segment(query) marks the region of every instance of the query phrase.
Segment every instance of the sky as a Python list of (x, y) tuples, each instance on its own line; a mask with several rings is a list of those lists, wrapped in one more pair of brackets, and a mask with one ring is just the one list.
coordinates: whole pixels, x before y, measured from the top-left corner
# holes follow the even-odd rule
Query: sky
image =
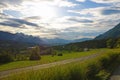
[(58, 38), (71, 40), (75, 39), (86, 38), (93, 38), (107, 31), (112, 28), (119, 23), (120, 23), (120, 0), (0, 0), (0, 31), (6, 31), (12, 33), (23, 33), (29, 35), (37, 36), (41, 38)]

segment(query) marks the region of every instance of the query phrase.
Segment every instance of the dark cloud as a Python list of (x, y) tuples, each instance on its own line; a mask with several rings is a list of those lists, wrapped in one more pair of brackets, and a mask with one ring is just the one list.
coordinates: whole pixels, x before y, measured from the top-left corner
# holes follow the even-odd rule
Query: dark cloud
[(93, 21), (92, 20), (84, 19), (79, 19), (73, 18), (69, 18), (68, 20), (76, 22), (85, 23), (93, 23)]
[(20, 24), (25, 24), (30, 26), (34, 26), (38, 27), (38, 25), (34, 23), (26, 21), (21, 19), (10, 18), (7, 20), (10, 20), (11, 22), (11, 20), (15, 22), (18, 22)]
[(67, 32), (72, 32), (80, 29), (78, 28), (80, 27), (70, 27), (63, 30)]
[(0, 13), (0, 19), (2, 19), (6, 17), (10, 17), (9, 16), (3, 13)]
[(110, 9), (106, 9), (108, 10), (103, 10), (102, 13), (103, 15), (107, 15), (116, 14), (120, 14), (120, 10)]
[(4, 3), (0, 2), (0, 8), (3, 8), (8, 6)]
[(5, 22), (0, 22), (0, 25), (5, 26), (18, 27), (22, 25), (18, 23), (8, 22), (10, 21), (8, 21), (3, 21)]
[(39, 16), (33, 16), (24, 18), (26, 20), (37, 20), (42, 18)]
[(20, 19), (11, 18), (7, 18), (6, 21), (0, 22), (0, 25), (7, 26), (15, 27), (19, 27), (23, 25), (23, 24), (31, 26), (39, 27), (37, 24), (33, 23)]

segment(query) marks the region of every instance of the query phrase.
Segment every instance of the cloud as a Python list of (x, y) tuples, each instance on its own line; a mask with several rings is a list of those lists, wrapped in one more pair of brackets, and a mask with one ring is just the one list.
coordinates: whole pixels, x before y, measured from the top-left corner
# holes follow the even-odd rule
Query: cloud
[(21, 19), (10, 18), (7, 20), (16, 22), (20, 24), (26, 24), (27, 25), (39, 27), (37, 24), (23, 20)]
[(81, 2), (85, 2), (87, 0), (77, 0), (75, 1)]
[(21, 24), (13, 22), (5, 21), (4, 22), (0, 22), (0, 25), (5, 26), (17, 27), (21, 26)]
[(14, 8), (16, 9), (16, 6), (18, 9), (18, 7), (22, 8), (23, 6), (23, 4), (27, 3), (28, 4), (32, 4), (36, 3), (47, 4), (55, 6), (64, 7), (73, 7), (77, 5), (77, 4), (70, 2), (72, 1), (64, 0), (0, 0), (0, 9), (5, 8), (15, 9)]
[[(67, 8), (65, 7), (69, 8), (77, 6), (77, 4), (71, 1), (67, 0), (11, 0), (13, 1), (7, 0), (1, 0), (0, 4), (2, 5), (0, 8), (0, 12), (3, 12), (12, 15), (14, 17), (19, 18), (23, 17), (38, 16), (43, 16), (48, 18), (52, 16), (57, 17), (55, 16), (60, 14), (58, 10), (63, 8)], [(45, 15), (49, 12), (50, 12), (49, 14), (50, 16)]]
[(0, 8), (8, 7), (7, 6), (7, 5), (3, 3), (0, 2)]
[[(103, 7), (89, 8), (81, 10), (68, 10), (68, 12), (73, 13), (74, 13), (78, 14), (87, 18), (95, 18), (100, 19), (102, 18), (107, 19), (104, 17), (108, 17), (111, 15), (116, 15), (117, 16), (120, 15), (119, 12), (120, 14), (120, 8), (119, 7), (115, 7), (111, 6), (112, 7), (108, 6), (110, 7)], [(111, 19), (112, 17), (113, 16), (110, 17)], [(117, 14), (118, 14), (119, 15), (117, 15)]]
[(1, 4), (0, 8), (6, 8), (7, 6), (7, 8), (11, 6), (17, 6), (21, 4), (22, 2), (22, 0), (0, 0), (0, 6)]
[[(0, 17), (1, 19), (8, 18), (12, 18), (12, 16), (2, 13), (0, 13)], [(0, 19), (0, 21), (1, 21), (1, 20)]]
[(24, 18), (26, 20), (36, 20), (41, 19), (40, 16), (32, 16)]
[(107, 10), (103, 10), (102, 13), (103, 15), (107, 15), (116, 14), (120, 14), (120, 10), (110, 9), (105, 9)]
[(109, 6), (107, 7), (103, 7), (89, 8), (80, 10), (76, 9), (78, 10), (69, 10), (68, 12), (74, 13), (78, 15), (78, 14), (83, 17), (83, 19), (91, 20), (92, 18), (93, 23), (89, 24), (87, 24), (89, 23), (82, 25), (86, 27), (87, 26), (93, 26), (96, 30), (97, 31), (101, 31), (101, 33), (106, 31), (113, 27), (120, 22), (120, 8), (119, 7)]
[(93, 21), (88, 19), (83, 19), (79, 18), (81, 19), (77, 18), (73, 17), (74, 18), (69, 18), (68, 20), (76, 22), (85, 23), (93, 23)]
[[(98, 5), (97, 3), (101, 3), (106, 5), (108, 6), (104, 6), (100, 5), (103, 7), (92, 5), (92, 9), (87, 7), (91, 7), (91, 2), (88, 0), (0, 0), (0, 30), (2, 30), (16, 33), (17, 32), (22, 32), (26, 34), (43, 37), (52, 38), (57, 37), (67, 39), (72, 39), (86, 37), (93, 37), (99, 34), (104, 32), (118, 24), (120, 20), (120, 5), (119, 0), (90, 0), (96, 2), (96, 3), (93, 4)], [(57, 16), (56, 15), (53, 17), (48, 18), (49, 16), (49, 15), (46, 17), (42, 17), (41, 14), (44, 15), (44, 10), (42, 7), (45, 5), (47, 5), (47, 7), (51, 8), (56, 12)], [(21, 14), (20, 17), (16, 17), (20, 11)], [(82, 4), (84, 5), (80, 5), (78, 4), (86, 3), (86, 1), (88, 5)], [(78, 7), (84, 7), (83, 9)], [(47, 10), (50, 15), (50, 11)], [(15, 16), (11, 16), (11, 14), (13, 15), (17, 15)], [(7, 9), (8, 13), (4, 11), (6, 11)], [(65, 12), (68, 11), (67, 13)], [(54, 6), (54, 10), (53, 8)]]
[(6, 26), (17, 27), (23, 26), (24, 24), (30, 26), (40, 27), (36, 24), (31, 22), (30, 22), (20, 19), (11, 18), (8, 18), (4, 19), (4, 21), (0, 22), (0, 25)]
[[(80, 14), (80, 15), (92, 15), (93, 18), (95, 16), (101, 15), (101, 12), (103, 9), (106, 9), (104, 7), (97, 7), (97, 8), (87, 8), (87, 9), (83, 9), (83, 10), (68, 10), (68, 12), (71, 12), (72, 13)], [(86, 16), (89, 17), (89, 16)], [(91, 16), (90, 17), (91, 17)]]
[(115, 3), (120, 2), (120, 0), (90, 0), (97, 3)]
[(66, 0), (60, 0), (58, 3), (59, 7), (73, 7), (77, 5), (78, 4), (75, 4)]
[[(55, 35), (59, 38), (74, 40), (74, 39), (87, 38), (94, 38), (95, 35), (96, 37), (99, 33), (100, 35), (100, 31), (98, 31), (95, 29), (91, 29), (87, 27), (83, 27), (77, 26), (79, 27), (71, 27), (64, 29), (60, 32)], [(91, 26), (91, 28), (92, 28), (92, 27)], [(89, 29), (86, 29), (87, 28)]]

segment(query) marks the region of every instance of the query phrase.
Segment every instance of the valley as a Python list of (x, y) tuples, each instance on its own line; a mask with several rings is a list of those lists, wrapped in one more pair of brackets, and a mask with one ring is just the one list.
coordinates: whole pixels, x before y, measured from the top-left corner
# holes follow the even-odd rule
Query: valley
[(120, 80), (120, 0), (0, 0), (0, 80)]

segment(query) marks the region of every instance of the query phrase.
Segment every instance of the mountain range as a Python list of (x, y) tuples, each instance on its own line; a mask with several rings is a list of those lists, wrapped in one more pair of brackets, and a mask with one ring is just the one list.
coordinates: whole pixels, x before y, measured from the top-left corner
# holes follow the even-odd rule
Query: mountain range
[(26, 35), (22, 33), (17, 33), (15, 34), (3, 31), (0, 31), (0, 40), (5, 41), (13, 41), (23, 43), (36, 44), (43, 45), (47, 45), (51, 46), (56, 45), (61, 45), (71, 43), (80, 42), (88, 40), (91, 40), (91, 38), (85, 38), (73, 40), (68, 40), (57, 38), (51, 39), (43, 38), (35, 37), (31, 35)]
[(71, 43), (81, 42), (89, 40), (92, 40), (92, 38), (84, 38), (72, 40), (60, 39), (61, 38), (48, 39), (45, 38), (41, 40), (45, 41), (44, 42), (50, 45), (61, 45)]
[[(44, 38), (35, 37), (31, 35), (26, 35), (22, 33), (16, 33), (14, 34), (9, 32), (1, 31), (0, 32), (0, 40), (3, 41), (13, 41), (23, 43), (40, 44), (38, 45), (51, 45), (49, 46), (53, 45), (51, 46), (56, 45), (61, 45), (71, 43), (82, 42), (90, 40), (91, 40), (93, 39), (91, 38), (85, 38), (73, 40), (67, 40), (59, 38), (50, 39)], [(120, 36), (120, 23), (114, 27), (106, 32), (96, 37), (94, 37), (96, 38), (92, 40), (98, 40), (113, 38), (119, 38)]]
[(20, 42), (21, 44), (21, 42), (25, 43), (38, 44), (43, 44), (44, 43), (40, 38), (31, 36), (32, 35), (26, 35), (22, 33), (18, 33), (14, 34), (8, 32), (0, 31), (0, 40), (5, 41), (11, 41)]

